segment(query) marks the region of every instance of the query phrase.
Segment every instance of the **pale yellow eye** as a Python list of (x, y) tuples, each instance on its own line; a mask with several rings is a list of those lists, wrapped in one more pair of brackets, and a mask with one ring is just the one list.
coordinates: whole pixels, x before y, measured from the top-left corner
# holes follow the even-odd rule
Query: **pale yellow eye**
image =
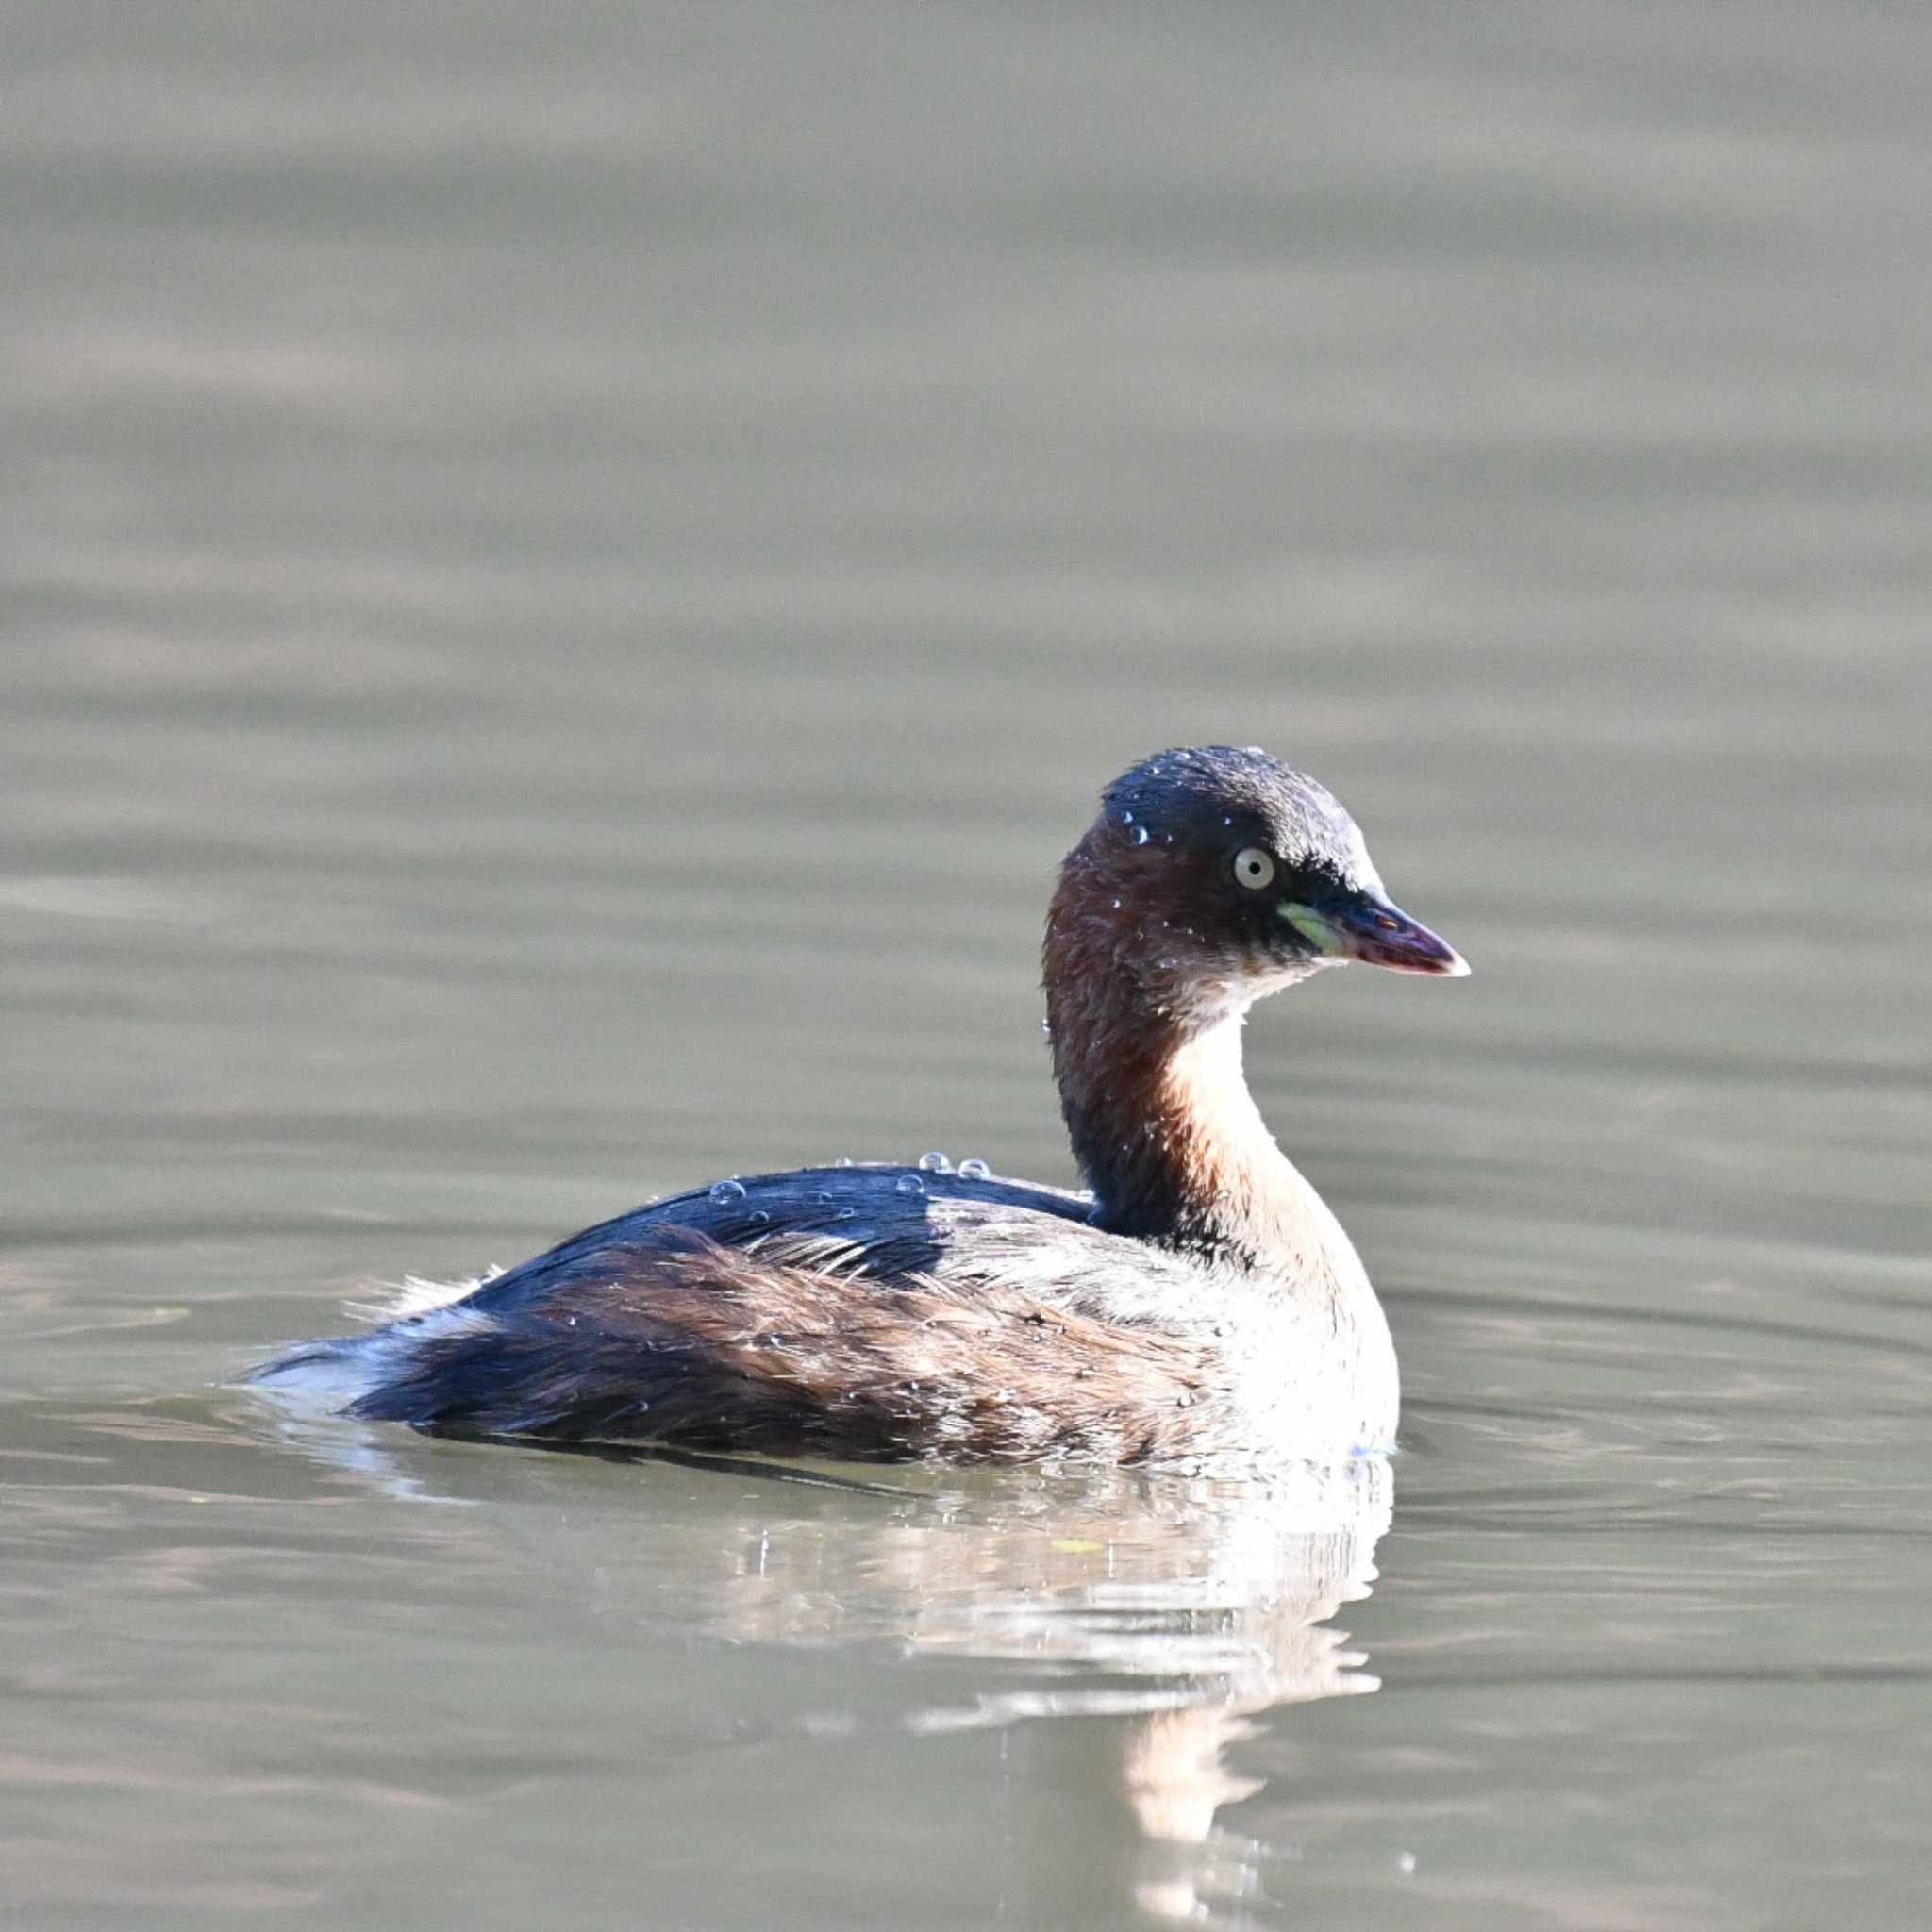
[(1246, 847), (1236, 854), (1233, 863), (1234, 875), (1240, 886), (1252, 891), (1261, 891), (1271, 884), (1276, 874), (1274, 858), (1266, 850), (1257, 847)]

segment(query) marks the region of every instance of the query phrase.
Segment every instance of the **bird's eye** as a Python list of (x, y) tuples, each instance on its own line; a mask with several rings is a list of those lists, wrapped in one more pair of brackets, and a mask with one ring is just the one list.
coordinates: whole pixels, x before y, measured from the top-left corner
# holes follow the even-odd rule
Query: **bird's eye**
[(1257, 847), (1245, 847), (1237, 853), (1233, 862), (1233, 871), (1236, 881), (1246, 890), (1260, 891), (1270, 885), (1275, 876), (1275, 862), (1266, 850)]

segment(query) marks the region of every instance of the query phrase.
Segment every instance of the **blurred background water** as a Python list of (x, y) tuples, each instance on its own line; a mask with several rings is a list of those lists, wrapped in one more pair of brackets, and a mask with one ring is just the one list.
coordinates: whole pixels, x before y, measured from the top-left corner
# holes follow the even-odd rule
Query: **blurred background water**
[[(1899, 8), (932, 6), (185, 7), (9, 8), (0, 237), (0, 759), (8, 801), (0, 882), (0, 1897), (33, 1926), (1104, 1926), (1172, 1920), (1583, 1931), (1923, 1924), (1932, 1728), (1927, 799), (1932, 20)], [(1051, 872), (1116, 769), (1167, 742), (1257, 741), (1328, 780), (1362, 819), (1391, 890), (1474, 960), (1467, 987), (1332, 974), (1257, 1016), (1250, 1067), (1270, 1120), (1350, 1226), (1391, 1306), (1408, 1392), (1403, 1456), (1340, 1486), (874, 1472), (856, 1489), (287, 1427), (226, 1385), (248, 1359), (404, 1272), (454, 1277), (715, 1173), (940, 1148), (1070, 1180), (1040, 1040), (1034, 947)]]

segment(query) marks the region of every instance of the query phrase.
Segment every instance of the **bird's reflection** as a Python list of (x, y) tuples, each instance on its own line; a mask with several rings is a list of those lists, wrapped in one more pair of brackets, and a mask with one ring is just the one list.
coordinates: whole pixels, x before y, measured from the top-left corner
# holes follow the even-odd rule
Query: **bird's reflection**
[[(1185, 1479), (1124, 1474), (1041, 1480), (1024, 1508), (982, 1491), (954, 1514), (941, 1537), (905, 1532), (883, 1539), (879, 1553), (903, 1612), (903, 1640), (913, 1654), (949, 1653), (1056, 1667), (1044, 1682), (980, 1693), (972, 1711), (928, 1707), (916, 1720), (931, 1727), (1058, 1714), (1132, 1713), (1120, 1731), (1120, 1792), (1141, 1837), (1156, 1846), (1207, 1845), (1222, 1807), (1255, 1794), (1261, 1783), (1231, 1769), (1228, 1754), (1260, 1713), (1286, 1705), (1376, 1690), (1364, 1657), (1328, 1620), (1370, 1591), (1375, 1545), (1391, 1518), (1392, 1479), (1386, 1460), (1274, 1472), (1264, 1481)], [(1149, 1857), (1133, 1889), (1142, 1908), (1162, 1916), (1197, 1918), (1204, 1873), (1173, 1855)]]
[[(1200, 1920), (1225, 1881), (1210, 1845), (1220, 1809), (1261, 1788), (1230, 1766), (1229, 1754), (1263, 1711), (1378, 1688), (1333, 1616), (1370, 1592), (1376, 1543), (1391, 1519), (1393, 1476), (1386, 1459), (1289, 1468), (1240, 1478), (1120, 1472), (969, 1474), (915, 1470), (858, 1473), (705, 1461), (702, 1476), (664, 1470), (645, 1512), (623, 1475), (613, 1491), (570, 1457), (422, 1444), (347, 1425), (303, 1434), (304, 1445), (336, 1466), (420, 1499), (501, 1506), (521, 1499), (568, 1507), (512, 1513), (545, 1567), (575, 1566), (585, 1578), (590, 1614), (632, 1617), (675, 1577), (677, 1612), (709, 1635), (741, 1643), (864, 1646), (892, 1655), (902, 1678), (890, 1721), (927, 1734), (1080, 1716), (1116, 1719), (1118, 1794), (1145, 1854), (1131, 1888), (1143, 1912)], [(691, 1461), (625, 1450), (610, 1459), (689, 1471)], [(859, 1720), (835, 1709), (799, 1720), (833, 1734)]]

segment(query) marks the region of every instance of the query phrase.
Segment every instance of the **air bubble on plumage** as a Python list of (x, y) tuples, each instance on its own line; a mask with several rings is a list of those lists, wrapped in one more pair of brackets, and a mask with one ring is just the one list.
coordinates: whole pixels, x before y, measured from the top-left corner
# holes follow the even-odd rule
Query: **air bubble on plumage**
[(1145, 826), (1137, 825), (1133, 828), (1132, 837), (1132, 842), (1138, 846), (1143, 846), (1150, 841), (1150, 834)]
[(952, 1164), (947, 1155), (941, 1151), (931, 1151), (921, 1155), (916, 1165), (920, 1170), (926, 1173), (945, 1174), (953, 1172)]
[(742, 1183), (735, 1179), (725, 1179), (716, 1183), (709, 1189), (709, 1201), (716, 1207), (724, 1208), (740, 1204), (745, 1200), (747, 1191)]
[(990, 1164), (982, 1158), (973, 1158), (962, 1160), (958, 1171), (961, 1178), (973, 1180), (984, 1180), (991, 1176)]
[(917, 1174), (907, 1174), (899, 1176), (895, 1183), (895, 1190), (898, 1193), (908, 1196), (923, 1196), (925, 1192), (925, 1186)]
[(839, 1209), (835, 1217), (836, 1221), (842, 1222), (849, 1221), (857, 1217), (857, 1209), (848, 1206)]
[(852, 1157), (841, 1154), (834, 1161), (834, 1166), (841, 1169), (853, 1167), (856, 1163)]

